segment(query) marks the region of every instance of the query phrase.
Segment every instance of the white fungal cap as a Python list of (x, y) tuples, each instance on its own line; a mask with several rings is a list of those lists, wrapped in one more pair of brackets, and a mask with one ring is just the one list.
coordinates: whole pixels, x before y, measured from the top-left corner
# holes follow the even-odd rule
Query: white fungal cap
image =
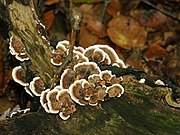
[(65, 46), (65, 45), (60, 42), (58, 42), (57, 46), (56, 44), (56, 49), (59, 49), (63, 51), (67, 51), (66, 47)]
[(74, 57), (79, 60), (83, 61), (84, 62), (89, 62), (88, 58), (84, 56), (81, 52), (73, 50), (73, 53), (76, 55)]
[(32, 97), (34, 97), (32, 93), (29, 88), (30, 87), (24, 87), (24, 88), (26, 92), (27, 93)]
[(83, 77), (82, 75), (84, 75), (84, 77), (87, 77), (87, 79), (89, 75), (96, 74), (100, 73), (101, 71), (97, 64), (94, 62), (83, 62), (81, 63), (77, 63), (79, 64), (75, 65), (73, 69), (74, 69), (75, 73), (80, 74), (81, 74), (80, 78), (81, 76), (81, 80)]
[(118, 63), (122, 68), (126, 68), (125, 64), (118, 56), (114, 49), (107, 45), (93, 45), (98, 47), (108, 54), (111, 59), (112, 63)]
[(65, 69), (61, 76), (60, 83), (60, 87), (63, 89), (68, 89), (71, 84), (75, 81), (75, 72), (73, 70), (69, 69)]
[(124, 92), (124, 88), (119, 84), (114, 84), (111, 86), (107, 87), (106, 92), (107, 94), (108, 92), (109, 97), (120, 97)]
[(62, 63), (63, 62), (58, 62), (58, 63), (53, 60), (55, 59), (52, 58), (50, 59), (52, 64), (56, 66), (60, 66)]
[(100, 77), (104, 80), (109, 81), (113, 75), (112, 76), (112, 71), (108, 70), (105, 70), (100, 72)]
[[(95, 79), (95, 80), (99, 80), (98, 81), (102, 80), (102, 77), (98, 74), (93, 74), (88, 77), (88, 81), (90, 82)], [(100, 73), (101, 75), (101, 72)], [(93, 82), (92, 81), (92, 83), (93, 83)]]
[(21, 55), (25, 55), (25, 49), (23, 45), (22, 44), (18, 39), (14, 38), (14, 36), (11, 36), (10, 39), (9, 45), (10, 53), (13, 55), (18, 55), (16, 54)]
[(69, 115), (76, 111), (75, 104), (70, 97), (69, 92), (69, 90), (67, 89), (63, 89), (59, 91), (56, 97), (56, 99), (58, 102), (60, 107), (60, 111), (59, 116), (64, 120), (66, 120), (71, 116)]
[(14, 55), (18, 54), (13, 47), (12, 43), (13, 45), (12, 40), (13, 42), (13, 36), (11, 36), (10, 39), (9, 45), (9, 49), (11, 54)]
[(98, 104), (98, 102), (94, 103), (93, 105), (93, 103), (89, 103), (89, 105), (93, 106), (97, 106)]
[(67, 50), (63, 44), (60, 44), (56, 46), (56, 50), (54, 50), (53, 48), (52, 53), (51, 63), (56, 66), (60, 66), (64, 60), (67, 55), (68, 55), (68, 51)]
[(24, 69), (20, 66), (16, 66), (18, 67), (13, 68), (12, 73), (12, 77), (14, 81), (22, 85), (23, 86), (27, 86), (30, 84), (26, 82), (26, 73), (25, 69)]
[(51, 89), (48, 89), (44, 90), (41, 94), (40, 98), (40, 102), (43, 107), (47, 113), (50, 113), (49, 108), (47, 104), (47, 102), (48, 102), (46, 98), (47, 94), (50, 90)]
[(108, 54), (101, 49), (95, 45), (94, 46), (90, 46), (87, 48), (85, 50), (83, 54), (87, 57), (88, 57), (89, 60), (97, 63), (110, 64), (111, 64), (111, 60)]
[(26, 54), (24, 55), (15, 55), (15, 58), (20, 61), (22, 62), (30, 59), (29, 58)]
[(74, 50), (80, 52), (80, 53), (84, 53), (85, 49), (83, 47), (77, 46), (79, 47), (74, 46)]
[(49, 91), (46, 96), (47, 103), (49, 110), (49, 112), (54, 114), (59, 113), (60, 106), (56, 106), (58, 105), (58, 100), (57, 102), (56, 97), (57, 95), (59, 90), (55, 89), (54, 89), (50, 91)]
[(70, 118), (70, 115), (65, 116), (62, 111), (61, 113), (60, 111), (59, 115), (61, 119), (66, 120)]
[(70, 42), (67, 40), (62, 40), (64, 41), (59, 41), (57, 44), (56, 48), (58, 48), (60, 46), (64, 46), (66, 49), (66, 46), (68, 46)]
[(44, 91), (45, 87), (44, 88), (44, 83), (40, 77), (34, 77), (32, 81), (30, 83), (29, 88), (35, 96), (40, 96), (42, 91)]
[(157, 85), (161, 85), (165, 86), (164, 82), (159, 79), (155, 81), (156, 86)]
[(140, 79), (139, 83), (145, 83), (146, 80), (143, 78), (141, 79)]
[(23, 46), (22, 42), (12, 36), (10, 38), (9, 46), (10, 52), (13, 56), (14, 54), (16, 59), (22, 61), (20, 62), (27, 60), (29, 60), (28, 56), (26, 55), (24, 46)]
[(72, 100), (82, 106), (85, 106), (85, 104), (81, 102), (80, 101), (81, 97), (82, 98), (80, 94), (79, 93), (80, 90), (82, 90), (82, 83), (84, 82), (88, 82), (84, 79), (80, 79), (82, 80), (76, 80), (69, 88), (69, 93)]

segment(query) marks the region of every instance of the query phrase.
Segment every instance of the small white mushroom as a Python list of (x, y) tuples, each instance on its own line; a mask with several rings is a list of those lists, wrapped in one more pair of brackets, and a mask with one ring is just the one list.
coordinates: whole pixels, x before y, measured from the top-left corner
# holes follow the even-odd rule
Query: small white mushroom
[(140, 79), (139, 83), (145, 83), (146, 80), (143, 78), (141, 79)]
[(165, 83), (159, 79), (155, 81), (156, 86), (157, 85), (161, 85), (165, 86)]

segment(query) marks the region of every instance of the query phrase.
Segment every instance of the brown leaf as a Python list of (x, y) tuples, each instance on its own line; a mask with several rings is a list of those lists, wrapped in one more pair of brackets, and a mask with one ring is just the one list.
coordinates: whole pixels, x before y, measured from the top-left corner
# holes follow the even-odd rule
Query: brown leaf
[(114, 16), (118, 14), (118, 12), (120, 12), (122, 8), (122, 6), (119, 0), (111, 0), (111, 1), (107, 8), (107, 13), (112, 16)]
[(152, 10), (151, 10), (149, 11), (148, 11), (143, 14), (139, 16), (139, 22), (142, 26), (154, 28), (160, 27), (164, 25), (168, 22), (169, 19), (170, 18), (160, 12)]
[(146, 50), (145, 56), (149, 59), (159, 58), (165, 56), (167, 52), (165, 49), (158, 45), (154, 44), (153, 44), (149, 46), (147, 52)]
[(80, 46), (85, 48), (90, 46), (91, 45), (96, 44), (98, 40), (98, 37), (97, 36), (90, 33), (85, 26), (81, 26), (80, 28), (79, 43)]
[(81, 12), (86, 13), (92, 12), (93, 4), (82, 4), (79, 8)]
[(121, 16), (114, 17), (113, 19), (109, 21), (108, 26), (107, 32), (109, 36), (109, 37), (112, 41), (113, 42), (119, 46), (126, 49), (130, 49), (130, 48), (143, 46), (146, 40), (147, 34), (147, 33), (144, 28), (140, 26), (138, 22), (136, 22), (133, 18), (121, 15)]
[(45, 3), (43, 4), (48, 5), (52, 5), (57, 3), (61, 0), (45, 0)]
[(83, 23), (87, 24), (86, 25), (86, 28), (94, 35), (96, 35), (101, 38), (106, 36), (105, 27), (98, 19), (91, 17), (84, 17), (83, 19)]
[(55, 18), (54, 10), (50, 10), (46, 12), (45, 12), (42, 17), (44, 23), (47, 31), (49, 30), (52, 25), (53, 22)]

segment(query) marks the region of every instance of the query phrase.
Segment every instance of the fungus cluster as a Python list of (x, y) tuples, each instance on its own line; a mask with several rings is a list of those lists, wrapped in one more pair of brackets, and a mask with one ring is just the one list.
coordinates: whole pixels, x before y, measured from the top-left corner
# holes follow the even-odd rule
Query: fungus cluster
[[(53, 88), (48, 88), (40, 77), (34, 75), (32, 79), (27, 81), (26, 70), (20, 66), (14, 67), (12, 74), (14, 80), (18, 83), (25, 87), (26, 92), (32, 96), (40, 96), (40, 103), (47, 113), (58, 114), (63, 120), (67, 120), (70, 116), (70, 115), (76, 111), (76, 105), (86, 106), (87, 105), (95, 106), (99, 103), (103, 101), (107, 98), (120, 97), (124, 93), (124, 89), (121, 84), (122, 80), (123, 81), (122, 77), (116, 77), (116, 75), (113, 75), (111, 71), (108, 70), (102, 71), (98, 65), (104, 64), (108, 65), (112, 65), (124, 68), (126, 67), (123, 61), (121, 60), (113, 49), (107, 45), (94, 45), (85, 49), (81, 47), (74, 47), (73, 54), (73, 58), (72, 62), (68, 64), (62, 73), (59, 78), (59, 83)], [(68, 56), (69, 52), (69, 41), (60, 41), (52, 52), (53, 56), (49, 59), (53, 65), (58, 67), (62, 65), (64, 60)], [(11, 38), (10, 45), (10, 51), (13, 52), (12, 45), (13, 40)], [(20, 51), (18, 54), (12, 53), (14, 55), (21, 55)], [(24, 48), (20, 50), (25, 50)]]

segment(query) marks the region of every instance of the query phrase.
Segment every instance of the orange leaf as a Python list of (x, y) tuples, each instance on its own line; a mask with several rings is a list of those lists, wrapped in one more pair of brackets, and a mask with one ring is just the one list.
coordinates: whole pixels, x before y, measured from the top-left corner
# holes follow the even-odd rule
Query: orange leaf
[(156, 12), (152, 10), (151, 10), (149, 11), (148, 11), (143, 14), (139, 16), (139, 21), (142, 26), (144, 26), (154, 28), (160, 27), (167, 23), (167, 22), (169, 19), (170, 18), (166, 16), (160, 12)]
[(147, 34), (147, 33), (144, 28), (145, 27), (141, 27), (138, 22), (133, 19), (134, 18), (123, 16), (122, 15), (120, 16), (114, 17), (113, 19), (109, 21), (108, 26), (109, 26), (107, 30), (108, 35), (112, 42), (113, 42), (119, 46), (126, 49), (130, 49), (130, 48), (143, 46), (146, 40)]
[(79, 43), (80, 46), (85, 48), (90, 46), (91, 45), (96, 44), (98, 40), (98, 37), (96, 35), (92, 35), (87, 29), (85, 26), (81, 26), (80, 28)]
[(48, 5), (52, 5), (57, 3), (61, 0), (45, 0), (45, 3), (43, 4)]
[(122, 6), (119, 0), (111, 0), (111, 1), (107, 8), (107, 13), (112, 16), (118, 15), (116, 14), (121, 11), (122, 7)]
[(46, 12), (45, 12), (42, 17), (43, 20), (47, 31), (49, 30), (52, 25), (53, 22), (55, 18), (54, 10), (50, 10)]
[(96, 35), (101, 38), (105, 36), (106, 36), (105, 27), (98, 19), (91, 17), (85, 17), (84, 16), (83, 21), (86, 25), (86, 28), (94, 35)]
[(165, 49), (158, 45), (154, 44), (149, 46), (147, 52), (146, 50), (145, 56), (149, 59), (159, 58), (164, 56), (167, 52)]

